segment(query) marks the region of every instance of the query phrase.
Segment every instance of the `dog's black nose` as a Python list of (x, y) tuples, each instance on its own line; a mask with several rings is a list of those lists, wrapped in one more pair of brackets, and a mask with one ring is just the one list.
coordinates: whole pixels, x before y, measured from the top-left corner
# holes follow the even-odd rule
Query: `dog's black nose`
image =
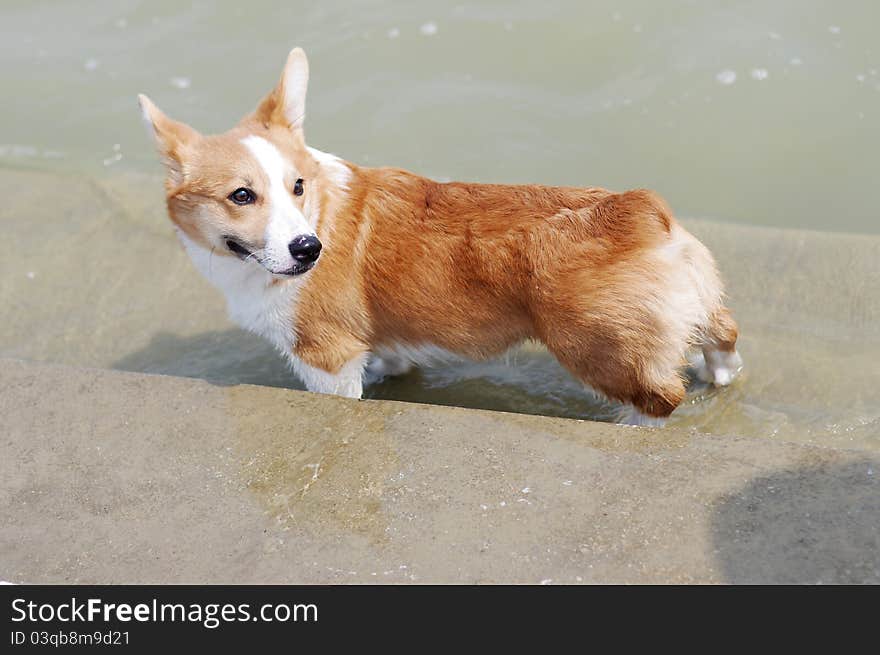
[(300, 263), (305, 264), (311, 263), (317, 260), (323, 246), (316, 236), (310, 235), (300, 235), (289, 243), (289, 251), (294, 260)]

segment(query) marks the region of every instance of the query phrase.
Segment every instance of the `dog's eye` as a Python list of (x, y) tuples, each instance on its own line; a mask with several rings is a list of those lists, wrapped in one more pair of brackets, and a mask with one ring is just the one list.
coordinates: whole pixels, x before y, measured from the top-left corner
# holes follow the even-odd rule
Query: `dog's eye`
[(293, 190), (294, 195), (299, 196), (303, 194), (304, 190), (303, 183), (303, 179), (299, 177), (296, 181), (294, 185)]
[(250, 189), (244, 188), (238, 188), (227, 197), (233, 202), (239, 205), (245, 205), (253, 203), (255, 200), (255, 195)]

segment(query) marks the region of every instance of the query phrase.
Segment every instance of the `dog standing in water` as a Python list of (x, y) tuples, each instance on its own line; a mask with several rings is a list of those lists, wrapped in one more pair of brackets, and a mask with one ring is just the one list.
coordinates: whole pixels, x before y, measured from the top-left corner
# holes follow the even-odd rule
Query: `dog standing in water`
[(410, 366), (452, 357), (484, 359), (495, 356), (530, 338), (541, 342), (580, 382), (627, 407), (625, 423), (660, 426), (686, 395), (682, 371), (689, 348), (700, 347), (699, 377), (717, 386), (728, 385), (742, 364), (735, 347), (738, 328), (722, 302), (722, 285), (710, 252), (675, 221), (664, 201), (648, 190), (617, 193), (597, 188), (441, 183), (395, 168), (364, 168), (306, 146), (303, 129), (309, 63), (298, 47), (291, 52), (278, 85), (236, 126), (222, 135), (205, 136), (165, 115), (144, 95), (138, 100), (167, 169), (166, 194), (168, 213), (184, 246), (198, 269), (225, 294), (232, 320), (269, 340), (286, 355), (309, 390), (359, 398), (365, 375), (403, 374)]

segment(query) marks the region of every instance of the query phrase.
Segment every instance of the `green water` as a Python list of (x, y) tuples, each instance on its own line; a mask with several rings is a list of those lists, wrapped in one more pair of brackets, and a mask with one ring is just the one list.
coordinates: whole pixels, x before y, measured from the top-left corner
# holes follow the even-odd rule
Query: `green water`
[(662, 192), (680, 214), (753, 224), (877, 233), (877, 199), (869, 192), (880, 170), (880, 4), (871, 1), (830, 3), (818, 0), (625, 2), (589, 1), (443, 3), (419, 1), (303, 2), (52, 1), (4, 0), (0, 14), (0, 59), (4, 101), (0, 106), (0, 165), (104, 174), (120, 170), (157, 171), (156, 163), (135, 111), (135, 93), (146, 92), (171, 114), (209, 132), (227, 129), (272, 85), (291, 46), (303, 45), (312, 60), (307, 136), (313, 145), (364, 164), (394, 164), (439, 178), (607, 186), (613, 188), (652, 187)]
[[(696, 387), (674, 421), (717, 433), (737, 432), (841, 444), (880, 443), (880, 332), (880, 226), (875, 188), (880, 167), (880, 4), (872, 2), (604, 2), (479, 3), (393, 2), (79, 2), (5, 0), (0, 7), (0, 177), (6, 192), (0, 216), (7, 247), (0, 264), (0, 355), (208, 378), (222, 384), (245, 382), (293, 387), (297, 383), (271, 349), (227, 323), (220, 296), (199, 279), (175, 242), (162, 207), (160, 168), (137, 112), (136, 93), (146, 92), (169, 114), (207, 132), (225, 130), (274, 84), (289, 48), (303, 45), (311, 60), (311, 79), (306, 132), (310, 144), (365, 165), (398, 165), (441, 179), (655, 188), (682, 217), (708, 219), (697, 231), (717, 254), (742, 331), (747, 374), (734, 388), (718, 394)], [(503, 361), (419, 371), (368, 389), (367, 396), (601, 419), (607, 409), (590, 400), (544, 353), (527, 349)]]

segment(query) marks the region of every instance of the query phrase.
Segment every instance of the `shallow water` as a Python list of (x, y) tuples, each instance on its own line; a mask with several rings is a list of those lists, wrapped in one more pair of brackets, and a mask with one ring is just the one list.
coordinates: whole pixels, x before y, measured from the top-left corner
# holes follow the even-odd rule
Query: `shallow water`
[[(731, 301), (743, 330), (746, 376), (731, 389), (718, 393), (696, 387), (673, 421), (708, 432), (756, 434), (824, 443), (878, 445), (880, 426), (878, 303), (878, 207), (873, 188), (880, 165), (880, 49), (875, 44), (880, 5), (867, 2), (622, 2), (472, 3), (442, 7), (426, 2), (293, 3), (64, 2), (7, 1), (0, 10), (0, 72), (5, 102), (0, 103), (0, 177), (13, 193), (0, 208), (4, 236), (17, 246), (0, 261), (0, 298), (6, 310), (0, 329), (0, 355), (200, 377), (224, 384), (243, 382), (296, 387), (295, 380), (267, 345), (229, 326), (218, 295), (201, 281), (177, 248), (161, 206), (160, 168), (140, 122), (134, 95), (145, 91), (167, 112), (207, 132), (229, 128), (274, 82), (290, 46), (305, 46), (313, 68), (306, 133), (311, 144), (366, 165), (394, 164), (442, 179), (656, 188), (680, 214), (729, 224), (697, 223), (697, 232), (712, 247), (729, 282)], [(545, 352), (528, 347), (499, 362), (452, 365), (421, 371), (368, 388), (368, 396), (587, 418), (606, 418), (610, 409), (585, 395)], [(784, 227), (791, 231), (739, 229), (736, 224)]]

